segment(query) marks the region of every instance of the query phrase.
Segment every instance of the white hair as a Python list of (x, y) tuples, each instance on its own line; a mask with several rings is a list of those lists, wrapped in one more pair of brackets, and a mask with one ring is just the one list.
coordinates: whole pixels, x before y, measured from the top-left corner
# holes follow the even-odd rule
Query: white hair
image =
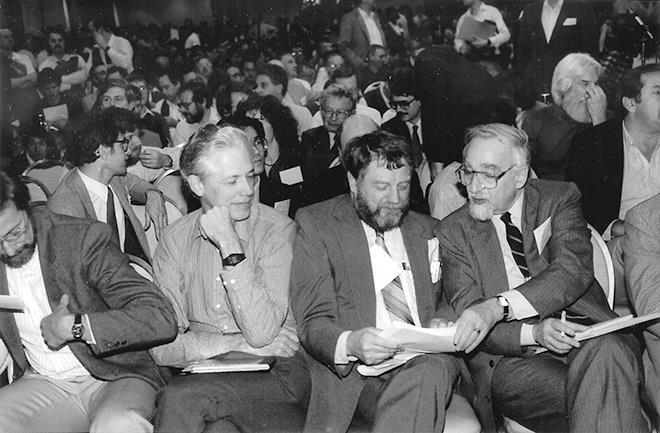
[(556, 105), (561, 105), (564, 96), (572, 86), (573, 80), (576, 76), (584, 73), (588, 71), (594, 71), (599, 78), (604, 68), (589, 54), (583, 53), (570, 53), (563, 58), (556, 66), (553, 73), (551, 89), (553, 100)]

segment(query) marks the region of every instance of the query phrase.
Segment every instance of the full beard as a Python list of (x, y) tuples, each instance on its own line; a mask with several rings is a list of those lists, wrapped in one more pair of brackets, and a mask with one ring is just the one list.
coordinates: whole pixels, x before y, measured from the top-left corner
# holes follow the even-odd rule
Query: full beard
[(203, 110), (195, 114), (188, 113), (183, 116), (186, 118), (186, 122), (190, 124), (195, 124), (199, 122), (203, 119), (204, 115), (204, 114)]
[(362, 194), (358, 191), (353, 197), (353, 203), (357, 213), (361, 220), (378, 232), (385, 232), (400, 226), (403, 218), (409, 211), (409, 202), (407, 197), (399, 206), (384, 206), (379, 203), (375, 211), (371, 210), (368, 203)]
[(5, 254), (4, 253), (0, 254), (0, 261), (7, 265), (8, 267), (13, 268), (19, 268), (23, 266), (29, 262), (33, 255), (35, 251), (36, 245), (36, 239), (34, 239), (30, 242), (25, 244), (17, 250), (17, 252), (11, 257)]
[(591, 118), (587, 108), (586, 100), (583, 104), (578, 98), (570, 98), (565, 100), (562, 107), (571, 118), (576, 121), (580, 123), (591, 123)]
[(487, 221), (491, 219), (494, 213), (494, 208), (492, 204), (488, 202), (481, 204), (475, 204), (471, 201), (469, 201), (469, 212), (471, 216), (475, 219), (479, 221)]

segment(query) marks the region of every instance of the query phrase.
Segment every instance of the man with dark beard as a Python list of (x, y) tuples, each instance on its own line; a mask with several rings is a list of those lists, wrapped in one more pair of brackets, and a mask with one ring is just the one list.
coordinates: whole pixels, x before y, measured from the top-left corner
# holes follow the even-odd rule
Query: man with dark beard
[[(609, 307), (602, 288), (594, 278), (589, 230), (580, 210), (580, 194), (575, 184), (528, 178), (530, 152), (525, 132), (504, 124), (489, 124), (471, 127), (466, 134), (463, 164), (457, 171), (459, 180), (467, 189), (468, 203), (443, 220), (438, 236), (442, 258), (442, 285), (449, 303), (458, 315), (454, 343), (457, 349), (469, 353), (469, 366), (477, 388), (477, 400), (485, 432), (494, 431), (493, 409), (536, 432), (648, 432), (641, 409), (639, 385), (642, 376), (639, 345), (633, 336), (624, 333), (610, 334), (579, 342), (574, 335), (587, 329), (585, 325), (618, 317)], [(535, 355), (538, 345), (549, 351)]]
[[(342, 155), (351, 193), (299, 210), (295, 218), (298, 224), (291, 275), (291, 303), (301, 342), (309, 355), (308, 363), (312, 379), (312, 390), (304, 431), (346, 431), (354, 417), (371, 425), (373, 431), (414, 432), (440, 432), (452, 423), (452, 410), (446, 411), (449, 404), (460, 405), (473, 415), (466, 400), (451, 393), (461, 367), (458, 358), (447, 354), (426, 354), (410, 360), (402, 366), (376, 377), (361, 377), (357, 365), (374, 365), (390, 359), (404, 349), (397, 343), (379, 336), (380, 330), (398, 321), (417, 326), (445, 326), (449, 311), (441, 301), (438, 280), (433, 264), (437, 263), (437, 241), (432, 233), (439, 221), (409, 210), (409, 197), (412, 163), (409, 147), (403, 138), (384, 132), (374, 132), (350, 141)], [(459, 431), (479, 431), (478, 422), (468, 419), (468, 425), (462, 424)], [(435, 310), (438, 304), (444, 311)]]
[(154, 411), (157, 389), (165, 383), (147, 348), (172, 341), (176, 334), (176, 317), (173, 308), (156, 286), (136, 273), (113, 240), (110, 227), (97, 221), (58, 215), (42, 208), (30, 208), (30, 199), (26, 186), (0, 172), (0, 294), (18, 297), (23, 305), (21, 312), (3, 309), (0, 313), (0, 336), (13, 361), (14, 371), (12, 384), (0, 388), (0, 431), (22, 432), (45, 431), (111, 431), (150, 432), (154, 430), (149, 420)]

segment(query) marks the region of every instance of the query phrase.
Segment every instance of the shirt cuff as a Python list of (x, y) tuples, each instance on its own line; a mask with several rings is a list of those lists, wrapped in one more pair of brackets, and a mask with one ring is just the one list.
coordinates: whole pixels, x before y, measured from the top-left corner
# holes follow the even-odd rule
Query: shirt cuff
[(536, 316), (538, 315), (538, 313), (525, 297), (517, 290), (512, 290), (501, 293), (500, 296), (503, 296), (509, 302), (509, 312), (508, 321), (515, 320), (520, 320)]
[(335, 364), (343, 365), (348, 363), (357, 361), (357, 357), (347, 355), (347, 340), (352, 331), (343, 331), (340, 335), (337, 341), (335, 352), (334, 360)]
[(612, 238), (611, 232), (612, 228), (612, 227), (617, 220), (618, 219), (615, 219), (609, 224), (602, 234), (602, 237), (604, 241), (609, 242)]
[(85, 341), (89, 344), (96, 345), (96, 341), (94, 337), (89, 319), (88, 315), (84, 314), (82, 317), (82, 323), (85, 330), (86, 330), (85, 335), (86, 336)]
[(538, 345), (534, 338), (533, 332), (534, 326), (529, 324), (522, 324), (521, 329), (520, 338), (520, 342), (521, 346), (533, 346)]

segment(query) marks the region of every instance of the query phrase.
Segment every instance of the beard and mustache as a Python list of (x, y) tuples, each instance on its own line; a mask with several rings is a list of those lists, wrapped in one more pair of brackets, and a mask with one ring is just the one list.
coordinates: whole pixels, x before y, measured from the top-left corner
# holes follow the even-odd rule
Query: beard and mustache
[(4, 251), (0, 253), (0, 261), (11, 268), (19, 268), (27, 264), (33, 256), (35, 251), (37, 242), (33, 231), (34, 223), (32, 223), (30, 216), (31, 227), (29, 229), (32, 233), (31, 239), (25, 242), (18, 248), (14, 252), (11, 256), (5, 253)]
[(367, 199), (359, 189), (353, 196), (353, 204), (360, 219), (376, 231), (382, 233), (395, 228), (400, 227), (403, 217), (409, 212), (409, 201), (408, 197), (402, 198), (400, 204), (396, 205), (387, 205), (382, 201), (377, 204), (376, 209), (372, 210)]

